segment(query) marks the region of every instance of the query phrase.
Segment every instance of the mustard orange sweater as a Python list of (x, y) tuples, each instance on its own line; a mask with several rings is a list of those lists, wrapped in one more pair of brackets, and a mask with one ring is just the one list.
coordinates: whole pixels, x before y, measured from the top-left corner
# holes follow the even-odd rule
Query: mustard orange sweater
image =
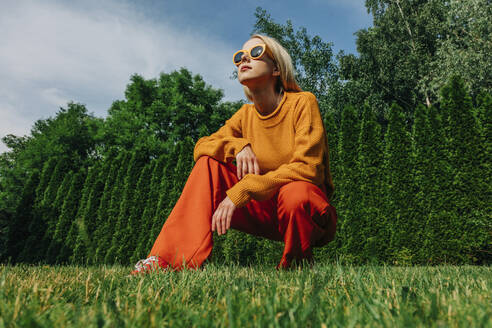
[(260, 169), (260, 174), (248, 173), (237, 183), (225, 192), (238, 208), (243, 207), (252, 198), (260, 201), (270, 199), (282, 185), (299, 180), (310, 182), (320, 187), (323, 183), (329, 200), (334, 190), (329, 164), (329, 152), (326, 133), (321, 116), (316, 97), (310, 92), (284, 92), (283, 98), (275, 110), (266, 116), (259, 113), (253, 104), (244, 104), (217, 132), (199, 139), (195, 145), (194, 156), (195, 162), (203, 155), (208, 155), (222, 162), (232, 161), (243, 148), (249, 144), (257, 158)]

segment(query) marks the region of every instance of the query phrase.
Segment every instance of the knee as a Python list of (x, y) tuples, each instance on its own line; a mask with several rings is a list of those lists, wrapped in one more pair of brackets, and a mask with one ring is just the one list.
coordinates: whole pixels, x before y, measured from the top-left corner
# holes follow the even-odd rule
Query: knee
[(280, 207), (286, 212), (294, 212), (301, 208), (305, 208), (306, 204), (310, 201), (310, 190), (314, 185), (308, 182), (302, 181), (295, 181), (287, 184), (281, 187), (279, 191), (278, 200)]

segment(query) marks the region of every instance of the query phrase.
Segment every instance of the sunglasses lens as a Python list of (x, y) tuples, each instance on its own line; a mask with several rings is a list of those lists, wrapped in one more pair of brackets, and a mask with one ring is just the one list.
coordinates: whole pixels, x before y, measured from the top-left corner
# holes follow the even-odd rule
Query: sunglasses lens
[(252, 57), (255, 58), (259, 57), (263, 52), (264, 51), (264, 47), (262, 46), (257, 46), (253, 48), (252, 48), (250, 52)]
[(234, 63), (237, 64), (241, 62), (242, 57), (244, 53), (245, 52), (241, 51), (237, 53), (236, 53), (233, 60), (234, 60)]

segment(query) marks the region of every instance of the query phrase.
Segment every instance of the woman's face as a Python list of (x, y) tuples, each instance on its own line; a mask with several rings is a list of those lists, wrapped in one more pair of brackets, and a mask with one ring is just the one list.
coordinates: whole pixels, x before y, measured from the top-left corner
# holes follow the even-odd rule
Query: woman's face
[[(279, 71), (276, 69), (274, 61), (265, 53), (261, 58), (256, 60), (249, 57), (249, 54), (244, 54), (241, 62), (238, 68), (238, 79), (241, 84), (251, 87), (264, 84), (270, 80), (275, 83), (279, 75)], [(262, 39), (252, 38), (243, 45), (242, 49), (249, 49), (255, 45), (263, 43)]]

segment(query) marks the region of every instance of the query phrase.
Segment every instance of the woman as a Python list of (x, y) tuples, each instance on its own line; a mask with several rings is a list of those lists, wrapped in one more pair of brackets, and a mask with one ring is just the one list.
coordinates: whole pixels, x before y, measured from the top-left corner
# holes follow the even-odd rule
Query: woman
[[(160, 268), (179, 270), (185, 267), (198, 269), (211, 253), (213, 242), (212, 233), (224, 234), (230, 228), (285, 243), (284, 253), (276, 269), (290, 268), (293, 262), (308, 261), (312, 263), (312, 247), (325, 245), (334, 238), (337, 219), (336, 210), (329, 202), (334, 190), (329, 165), (329, 157), (326, 133), (315, 96), (311, 93), (302, 91), (295, 81), (293, 65), (287, 52), (275, 39), (262, 35), (255, 34), (243, 45), (243, 49), (234, 54), (233, 60), (238, 70), (238, 80), (243, 86), (246, 95), (254, 104), (244, 104), (217, 132), (197, 140), (194, 151), (195, 165), (176, 204), (162, 228), (147, 258), (138, 262), (132, 275)], [(231, 162), (235, 158), (237, 167)]]

